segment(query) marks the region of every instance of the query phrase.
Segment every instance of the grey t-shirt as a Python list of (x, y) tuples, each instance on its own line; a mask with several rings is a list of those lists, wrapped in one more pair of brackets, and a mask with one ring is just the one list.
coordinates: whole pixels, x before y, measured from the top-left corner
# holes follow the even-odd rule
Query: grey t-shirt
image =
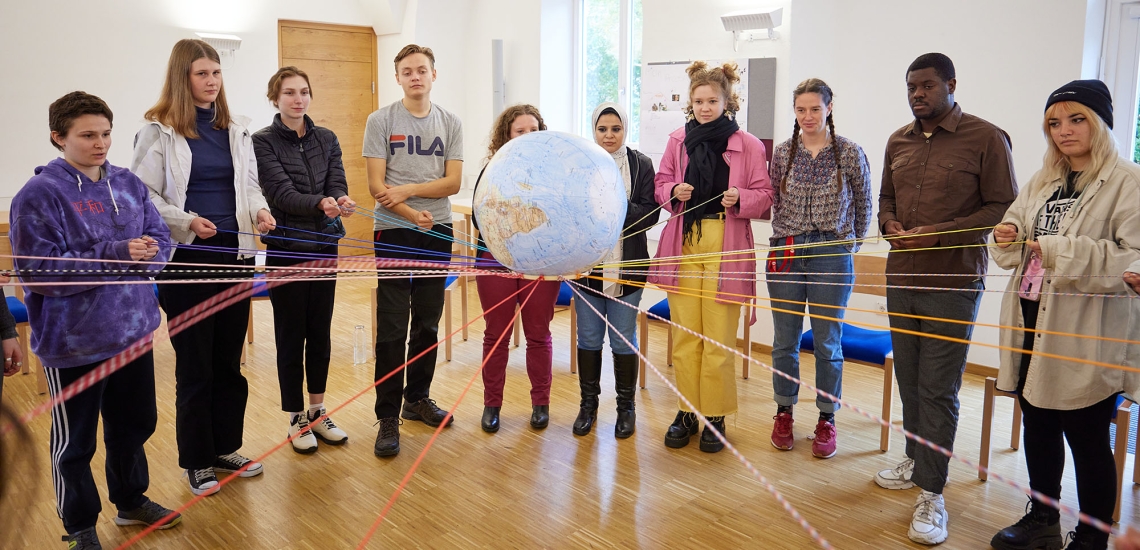
[[(433, 103), (429, 114), (422, 118), (415, 117), (406, 109), (400, 100), (371, 113), (367, 120), (363, 149), (363, 157), (386, 159), (387, 163), (385, 182), (390, 187), (407, 184), (432, 181), (444, 177), (446, 161), (463, 160), (462, 145), (462, 123), (458, 116)], [(449, 198), (433, 198), (411, 197), (405, 203), (417, 211), (428, 210), (436, 223), (449, 223), (453, 220)], [(375, 208), (379, 218), (392, 218), (375, 220), (374, 230), (409, 228), (410, 222), (377, 203)]]

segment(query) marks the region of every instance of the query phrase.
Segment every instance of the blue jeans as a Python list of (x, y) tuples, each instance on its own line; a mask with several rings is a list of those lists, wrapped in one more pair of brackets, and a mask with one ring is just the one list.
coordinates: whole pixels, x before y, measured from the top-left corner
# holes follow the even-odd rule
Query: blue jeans
[[(589, 290), (581, 289), (580, 296), (575, 296), (578, 348), (593, 351), (602, 350), (607, 327), (606, 318), (613, 327), (609, 328), (611, 350), (614, 354), (623, 355), (634, 354), (637, 347), (636, 331), (638, 308), (643, 292), (641, 289), (619, 298), (612, 298), (599, 295)], [(617, 304), (613, 300), (619, 300), (634, 307)], [(627, 345), (620, 336), (625, 337), (634, 347)], [(584, 302), (588, 302), (599, 312), (596, 313)], [(604, 320), (598, 313), (604, 315)]]
[[(777, 259), (774, 267), (771, 260), (767, 262), (767, 285), (773, 308), (774, 337), (772, 357), (774, 369), (800, 379), (799, 354), (803, 323), (804, 302), (810, 303), (810, 313), (840, 319), (844, 317), (844, 310), (835, 307), (846, 307), (854, 284), (853, 263), (850, 245), (825, 245), (806, 248), (795, 248), (792, 260)], [(816, 387), (836, 397), (841, 397), (843, 355), (841, 347), (842, 322), (813, 318), (809, 319), (813, 330), (814, 352), (816, 363)], [(773, 373), (774, 399), (779, 406), (791, 406), (798, 402), (799, 385)], [(837, 240), (835, 234), (813, 232), (794, 236), (795, 245), (833, 241)], [(816, 403), (821, 412), (833, 413), (840, 407), (834, 402), (817, 394)], [(783, 238), (772, 240), (772, 246), (785, 246), (787, 241)], [(836, 273), (840, 275), (818, 275), (818, 273)], [(776, 251), (782, 257), (786, 251)], [(783, 300), (799, 303), (777, 302)]]

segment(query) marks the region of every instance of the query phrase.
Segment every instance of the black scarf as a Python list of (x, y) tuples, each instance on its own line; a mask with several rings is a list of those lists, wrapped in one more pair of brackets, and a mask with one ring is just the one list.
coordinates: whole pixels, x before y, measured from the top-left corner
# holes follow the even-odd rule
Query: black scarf
[[(723, 115), (716, 120), (701, 124), (695, 119), (686, 122), (684, 144), (689, 160), (684, 176), (684, 181), (694, 187), (691, 198), (686, 205), (691, 211), (685, 213), (683, 219), (683, 241), (692, 244), (694, 230), (696, 234), (696, 240), (700, 239), (700, 223), (707, 205), (703, 204), (713, 198), (714, 186), (714, 177), (719, 156), (725, 151), (729, 137), (740, 129), (735, 119)], [(693, 209), (694, 204), (700, 206)]]

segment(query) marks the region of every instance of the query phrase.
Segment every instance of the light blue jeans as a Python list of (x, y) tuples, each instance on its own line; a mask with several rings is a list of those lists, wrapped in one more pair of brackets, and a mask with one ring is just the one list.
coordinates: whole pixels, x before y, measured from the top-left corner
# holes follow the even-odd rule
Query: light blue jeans
[[(825, 245), (806, 248), (795, 248), (792, 260), (777, 258), (775, 267), (770, 259), (767, 263), (767, 285), (773, 308), (774, 338), (772, 355), (774, 368), (798, 379), (800, 375), (799, 355), (803, 324), (804, 302), (809, 303), (811, 314), (842, 319), (845, 311), (834, 306), (845, 307), (849, 300), (854, 280), (851, 245)], [(816, 365), (815, 386), (836, 397), (841, 397), (843, 355), (841, 347), (842, 327), (841, 322), (814, 318), (810, 319), (813, 334)], [(774, 399), (779, 406), (791, 406), (798, 402), (799, 385), (773, 373)], [(794, 236), (795, 245), (834, 241), (838, 238), (832, 233), (813, 232)], [(834, 413), (839, 407), (837, 403), (818, 395), (815, 403), (821, 412)], [(772, 246), (786, 246), (785, 238), (772, 239)], [(835, 273), (840, 275), (817, 275), (820, 273)], [(799, 303), (777, 302), (785, 300)]]
[[(623, 355), (634, 354), (638, 344), (636, 334), (638, 307), (643, 293), (641, 289), (619, 298), (601, 296), (589, 290), (581, 289), (580, 296), (575, 296), (578, 348), (593, 351), (602, 350), (605, 336), (608, 328), (611, 349), (614, 354)], [(586, 302), (603, 315), (605, 320), (587, 306)], [(614, 302), (615, 298), (634, 307), (628, 307)], [(621, 336), (625, 337), (634, 347), (627, 345)], [(607, 327), (606, 318), (613, 327)]]

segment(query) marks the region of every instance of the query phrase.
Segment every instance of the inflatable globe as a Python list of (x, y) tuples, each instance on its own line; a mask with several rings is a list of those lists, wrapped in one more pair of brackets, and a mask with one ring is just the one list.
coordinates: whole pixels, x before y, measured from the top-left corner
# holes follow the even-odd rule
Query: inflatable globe
[(579, 136), (560, 132), (541, 131), (529, 133), (511, 140), (498, 151), (487, 165), (473, 199), (473, 211), (478, 220), (481, 235), (494, 258), (513, 271), (532, 276), (569, 276), (586, 273), (605, 258), (615, 246), (623, 228), (627, 205), (627, 198), (621, 174), (612, 156), (595, 143)]

